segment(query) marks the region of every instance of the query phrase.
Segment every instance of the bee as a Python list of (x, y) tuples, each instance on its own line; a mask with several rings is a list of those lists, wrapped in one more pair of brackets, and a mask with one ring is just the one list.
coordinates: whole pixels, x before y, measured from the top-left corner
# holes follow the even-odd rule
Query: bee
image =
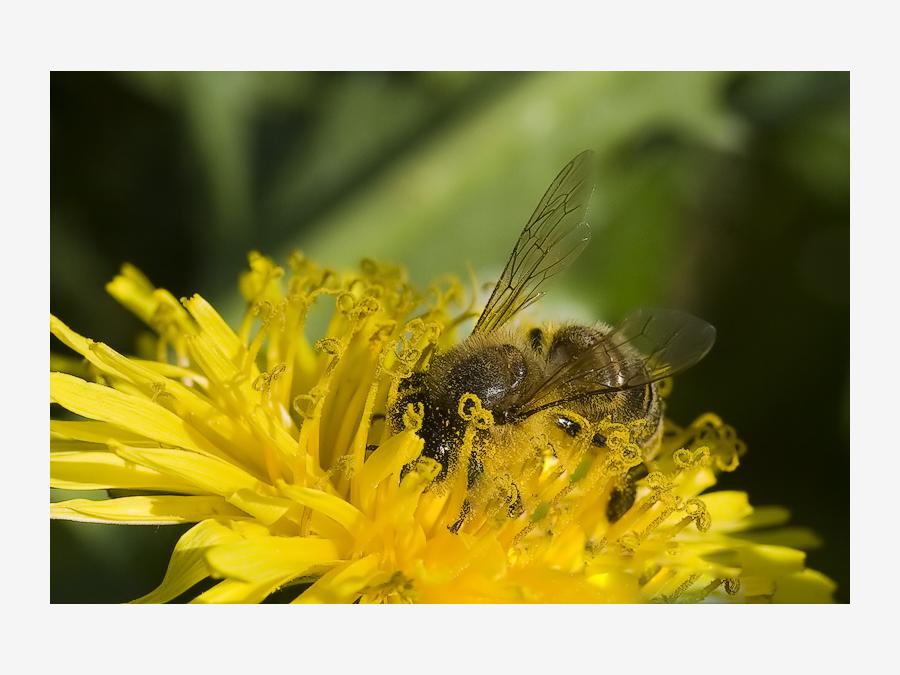
[[(542, 284), (568, 267), (590, 242), (590, 229), (585, 217), (593, 186), (593, 153), (585, 150), (566, 165), (549, 186), (515, 244), (504, 269), (470, 335), (458, 345), (433, 356), (426, 369), (403, 380), (390, 415), (392, 428), (401, 429), (403, 412), (409, 404), (423, 404), (424, 416), (419, 433), (424, 442), (422, 456), (436, 460), (442, 468), (436, 480), (441, 481), (457, 466), (466, 423), (458, 412), (461, 396), (474, 393), (493, 417), (494, 425), (481, 433), (508, 440), (534, 420), (574, 437), (582, 431), (574, 413), (594, 425), (603, 420), (627, 424), (643, 419), (633, 440), (641, 449), (644, 461), (652, 459), (660, 444), (663, 418), (657, 382), (697, 363), (712, 347), (717, 331), (707, 322), (680, 311), (644, 308), (631, 313), (618, 326), (569, 324), (558, 327), (546, 324), (524, 331), (510, 328), (511, 319), (542, 296)], [(648, 474), (645, 463), (632, 468), (611, 494), (606, 513), (609, 522), (617, 521), (635, 502), (636, 482)], [(484, 469), (475, 452), (468, 463), (468, 488), (477, 483)], [(606, 446), (604, 435), (596, 432), (590, 441), (600, 449)]]

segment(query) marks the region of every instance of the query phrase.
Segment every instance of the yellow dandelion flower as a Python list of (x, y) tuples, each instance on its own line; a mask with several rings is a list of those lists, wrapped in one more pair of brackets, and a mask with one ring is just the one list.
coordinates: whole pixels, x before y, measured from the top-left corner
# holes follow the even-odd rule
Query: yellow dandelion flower
[[(248, 308), (236, 331), (199, 294), (179, 301), (127, 264), (106, 289), (155, 332), (139, 359), (82, 336), (51, 315), (51, 333), (84, 360), (52, 359), (51, 364), (79, 373), (51, 372), (51, 400), (79, 418), (51, 421), (51, 487), (72, 490), (127, 490), (131, 496), (61, 501), (50, 505), (51, 518), (100, 523), (153, 524), (196, 523), (178, 541), (160, 586), (137, 602), (169, 602), (210, 577), (218, 582), (196, 595), (194, 602), (259, 602), (280, 588), (296, 588), (296, 602), (686, 602), (829, 601), (834, 583), (804, 565), (804, 553), (790, 546), (812, 545), (815, 538), (799, 530), (768, 530), (788, 519), (783, 508), (752, 508), (744, 492), (712, 491), (718, 472), (735, 470), (744, 449), (733, 430), (711, 413), (682, 428), (666, 420), (659, 450), (634, 488), (633, 500), (612, 523), (607, 516), (610, 499), (642, 455), (631, 439), (637, 429), (607, 421), (595, 426), (570, 411), (580, 428), (572, 437), (534, 423), (526, 442), (482, 444), (478, 434), (496, 422), (472, 393), (461, 397), (458, 410), (464, 429), (458, 464), (438, 479), (443, 466), (422, 454), (423, 407), (411, 404), (391, 418), (401, 381), (421, 367), (428, 354), (452, 346), (459, 323), (473, 315), (460, 282), (446, 278), (419, 294), (406, 280), (402, 270), (365, 260), (357, 273), (340, 275), (296, 254), (290, 258), (290, 274), (257, 252), (239, 283)], [(306, 318), (315, 302), (334, 308), (325, 336), (312, 343), (306, 338)], [(472, 486), (466, 464), (477, 450), (484, 479)], [(602, 451), (589, 442), (594, 432), (608, 439)]]

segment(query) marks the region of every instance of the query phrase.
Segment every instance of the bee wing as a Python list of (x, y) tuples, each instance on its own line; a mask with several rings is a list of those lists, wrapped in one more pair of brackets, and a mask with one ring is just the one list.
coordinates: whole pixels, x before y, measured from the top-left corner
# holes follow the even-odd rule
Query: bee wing
[(523, 417), (547, 408), (594, 394), (615, 392), (643, 386), (685, 370), (700, 361), (709, 351), (715, 342), (716, 330), (712, 325), (690, 314), (674, 310), (644, 308), (629, 314), (617, 328), (593, 346), (559, 367), (537, 386), (524, 406)]
[(593, 186), (592, 173), (592, 151), (584, 151), (567, 164), (552, 182), (523, 230), (489, 299), (472, 333), (488, 333), (503, 325), (517, 313), (544, 295), (539, 289), (542, 283), (567, 267), (580, 253), (589, 242), (590, 232), (585, 216)]

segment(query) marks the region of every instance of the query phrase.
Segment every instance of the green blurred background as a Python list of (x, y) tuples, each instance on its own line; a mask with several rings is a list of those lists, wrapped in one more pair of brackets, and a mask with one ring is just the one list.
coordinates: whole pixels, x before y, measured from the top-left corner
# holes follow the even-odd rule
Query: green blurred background
[[(680, 423), (710, 409), (735, 426), (750, 449), (739, 470), (720, 481), (725, 488), (747, 489), (754, 504), (784, 504), (794, 512), (793, 523), (816, 529), (825, 544), (809, 554), (809, 563), (839, 582), (838, 600), (849, 601), (849, 77), (848, 73), (52, 73), (51, 85), (51, 310), (79, 332), (129, 352), (142, 326), (102, 291), (122, 261), (130, 261), (178, 297), (198, 291), (234, 316), (240, 309), (235, 283), (250, 248), (281, 257), (296, 246), (330, 266), (352, 266), (365, 256), (404, 263), (421, 284), (439, 272), (465, 273), (468, 262), (484, 281), (497, 275), (522, 225), (556, 172), (579, 151), (590, 147), (598, 153), (599, 179), (591, 213), (594, 242), (537, 308), (545, 316), (615, 321), (637, 305), (672, 306), (690, 310), (718, 326), (718, 343), (708, 358), (677, 381), (669, 412)], [(171, 547), (186, 527), (124, 527), (51, 522), (51, 602), (120, 602), (143, 595), (161, 581)]]

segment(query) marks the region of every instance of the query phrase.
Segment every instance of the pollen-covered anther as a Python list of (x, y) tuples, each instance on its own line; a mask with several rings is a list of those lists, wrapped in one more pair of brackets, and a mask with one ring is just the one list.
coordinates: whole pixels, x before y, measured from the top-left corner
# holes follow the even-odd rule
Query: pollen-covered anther
[(421, 357), (422, 353), (420, 349), (407, 346), (398, 356), (398, 358), (402, 363), (408, 367), (412, 367)]
[(328, 292), (336, 292), (335, 286), (339, 278), (337, 273), (335, 270), (328, 268), (322, 268), (321, 270), (319, 279), (316, 286), (322, 290)]
[(357, 303), (357, 300), (353, 294), (348, 291), (344, 291), (337, 296), (336, 301), (336, 306), (339, 312), (349, 317), (356, 307)]
[(741, 458), (746, 452), (746, 445), (737, 436), (736, 432), (732, 427), (720, 423), (718, 426), (707, 425), (698, 437), (710, 444), (716, 466), (721, 471), (731, 472), (738, 468)]
[(286, 305), (296, 311), (299, 315), (304, 316), (309, 310), (312, 305), (315, 295), (311, 293), (308, 293), (296, 288), (292, 288), (285, 298)]
[(393, 347), (394, 352), (398, 358), (403, 359), (406, 352), (412, 349), (420, 341), (421, 335), (421, 319), (414, 319), (404, 325)]
[(281, 300), (277, 305), (268, 300), (257, 300), (252, 303), (250, 309), (252, 316), (259, 318), (263, 327), (267, 328), (271, 325), (276, 322), (283, 328), (286, 320), (285, 312), (286, 302)]
[(624, 474), (627, 469), (626, 465), (621, 460), (614, 456), (607, 458), (602, 468), (602, 471), (605, 476), (615, 476)]
[(423, 339), (425, 340), (427, 344), (437, 344), (438, 341), (443, 331), (443, 325), (434, 321), (424, 322), (422, 334)]
[(286, 370), (286, 363), (279, 363), (270, 370), (262, 373), (255, 379), (252, 386), (254, 390), (265, 394), (269, 393), (272, 385), (283, 375)]
[(326, 337), (316, 341), (314, 346), (317, 351), (337, 357), (339, 357), (343, 354), (344, 347), (341, 341), (335, 338)]
[(242, 291), (247, 298), (255, 298), (266, 292), (268, 288), (283, 277), (284, 269), (276, 264), (268, 257), (256, 251), (251, 251), (248, 255), (250, 270), (243, 275), (240, 282)]
[(309, 393), (296, 395), (292, 401), (292, 409), (304, 419), (308, 419), (313, 416), (318, 405), (324, 395), (325, 394), (314, 387)]
[(705, 413), (699, 417), (690, 425), (693, 427), (701, 430), (702, 431), (713, 431), (724, 426), (722, 419), (717, 415), (713, 413)]
[(708, 445), (717, 449), (723, 447), (735, 452), (740, 456), (744, 455), (747, 447), (737, 436), (736, 430), (732, 427), (724, 424), (718, 416), (711, 413), (706, 413), (693, 422), (690, 427), (695, 433), (697, 443)]
[(630, 434), (632, 438), (636, 437), (641, 434), (649, 422), (644, 418), (638, 418), (628, 422), (628, 427)]
[(673, 486), (670, 479), (664, 474), (658, 471), (652, 471), (647, 476), (646, 481), (651, 490), (655, 492), (663, 492), (671, 490)]
[(673, 494), (675, 486), (671, 480), (664, 474), (658, 471), (653, 471), (646, 477), (646, 483), (651, 492), (645, 503), (649, 506), (656, 502), (661, 502), (666, 508), (673, 509), (677, 509), (681, 498)]
[(640, 464), (642, 460), (642, 456), (640, 448), (636, 444), (630, 443), (621, 448), (617, 454), (619, 459), (626, 468), (631, 468)]
[(729, 452), (724, 454), (720, 453), (716, 453), (714, 460), (717, 469), (724, 472), (729, 473), (735, 471), (740, 464), (739, 453), (735, 447)]
[(376, 276), (379, 272), (379, 266), (377, 262), (371, 258), (365, 257), (360, 260), (360, 268), (363, 274), (367, 276)]
[(710, 464), (710, 451), (708, 446), (702, 446), (694, 450), (686, 448), (680, 448), (673, 453), (673, 460), (680, 469), (685, 469), (700, 465), (704, 466)]
[(706, 532), (709, 528), (711, 524), (711, 518), (706, 505), (700, 498), (693, 498), (686, 501), (683, 507), (685, 512), (695, 523), (696, 528), (701, 532)]
[(395, 291), (390, 294), (390, 305), (396, 315), (403, 315), (408, 312), (420, 302), (420, 298), (413, 287), (403, 282)]
[(601, 432), (606, 438), (606, 445), (612, 452), (617, 452), (630, 443), (632, 436), (628, 428), (622, 424), (606, 423), (608, 424), (601, 424)]
[(264, 321), (267, 316), (271, 314), (272, 308), (272, 303), (267, 300), (259, 300), (253, 302), (250, 307), (250, 311), (253, 316), (260, 318)]
[(471, 423), (477, 429), (487, 429), (494, 425), (494, 418), (491, 411), (483, 408), (480, 398), (471, 392), (461, 395), (458, 406), (458, 414), (464, 420)]
[(416, 346), (421, 340), (421, 334), (415, 321), (421, 321), (415, 320), (406, 325), (403, 332), (397, 339), (390, 350), (396, 360), (390, 371), (401, 378), (409, 376), (412, 372), (422, 355), (422, 350)]
[(434, 307), (435, 311), (446, 310), (451, 304), (460, 303), (464, 300), (466, 294), (463, 285), (454, 277), (438, 279), (426, 289), (426, 297), (433, 298), (430, 304)]
[(405, 431), (406, 430), (417, 432), (421, 429), (424, 419), (425, 410), (423, 403), (419, 402), (408, 403), (403, 413), (402, 420)]
[(700, 574), (695, 573), (688, 576), (676, 589), (666, 596), (662, 596), (662, 602), (674, 603), (700, 578)]
[(369, 297), (379, 300), (386, 295), (386, 289), (381, 283), (375, 282), (370, 282), (367, 293)]
[(362, 298), (356, 305), (353, 311), (353, 316), (358, 320), (365, 318), (377, 312), (381, 306), (378, 300), (371, 294)]

